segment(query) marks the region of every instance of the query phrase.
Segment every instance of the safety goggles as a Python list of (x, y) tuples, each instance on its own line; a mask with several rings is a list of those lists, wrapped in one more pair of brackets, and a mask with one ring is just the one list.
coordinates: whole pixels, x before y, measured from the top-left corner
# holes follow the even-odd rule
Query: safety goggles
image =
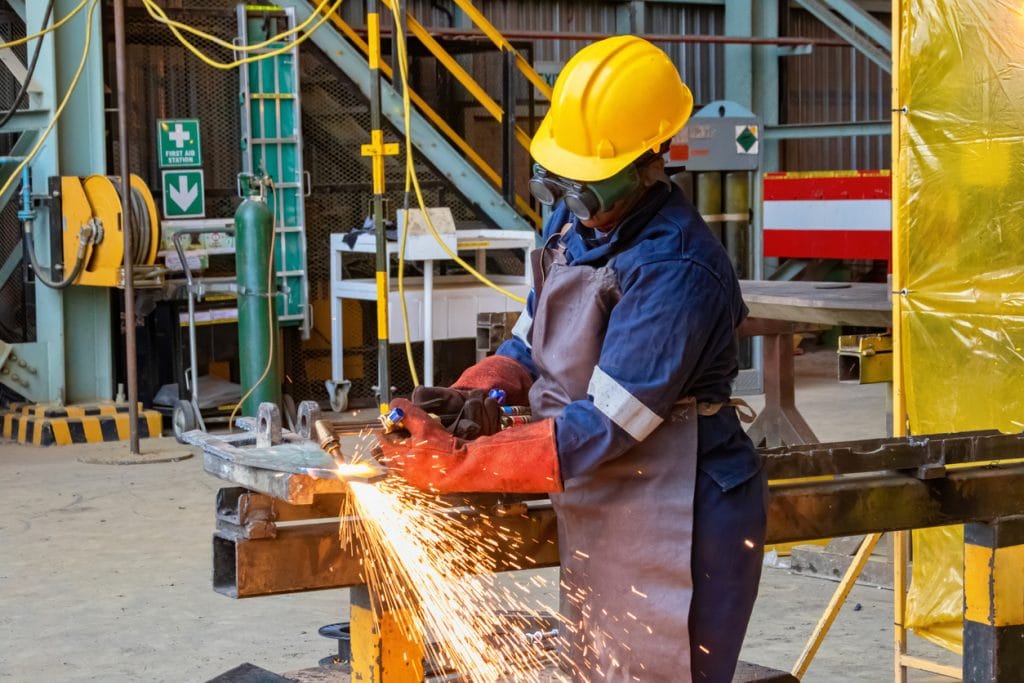
[(608, 209), (618, 201), (633, 192), (640, 185), (640, 176), (637, 163), (633, 163), (612, 177), (604, 180), (592, 182), (580, 182), (565, 178), (552, 173), (538, 164), (534, 164), (532, 177), (529, 184), (531, 193), (540, 203), (549, 206), (553, 205), (560, 199), (564, 200), (567, 208), (576, 216), (582, 220), (589, 220), (599, 213)]

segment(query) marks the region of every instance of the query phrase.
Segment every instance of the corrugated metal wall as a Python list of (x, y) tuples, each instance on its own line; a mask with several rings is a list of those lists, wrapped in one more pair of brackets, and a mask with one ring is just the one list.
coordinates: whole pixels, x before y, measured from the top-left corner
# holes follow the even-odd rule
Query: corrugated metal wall
[[(891, 107), (891, 78), (888, 74), (852, 47), (829, 47), (817, 46), (811, 55), (786, 57), (781, 61), (780, 94), (780, 122), (792, 124), (889, 120)], [(890, 167), (890, 138), (886, 136), (864, 136), (864, 137), (790, 141), (784, 143), (781, 151), (784, 170), (802, 171), (844, 169), (877, 169)], [(822, 38), (837, 38), (834, 33), (805, 11), (790, 7), (779, 32), (783, 35)], [(888, 24), (889, 15), (877, 15), (878, 19)]]

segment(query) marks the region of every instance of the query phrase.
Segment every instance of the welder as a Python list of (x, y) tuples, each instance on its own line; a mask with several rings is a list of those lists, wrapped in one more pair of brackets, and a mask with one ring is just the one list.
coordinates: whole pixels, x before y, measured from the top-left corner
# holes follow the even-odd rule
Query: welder
[[(558, 516), (561, 571), (562, 650), (576, 681), (731, 681), (756, 594), (762, 562), (767, 489), (757, 454), (744, 432), (729, 388), (738, 371), (736, 329), (747, 313), (729, 257), (689, 201), (665, 174), (662, 154), (692, 112), (693, 98), (667, 54), (639, 37), (618, 36), (588, 45), (569, 61), (554, 86), (551, 106), (531, 144), (534, 196), (552, 209), (544, 231), (544, 246), (532, 255), (533, 288), (512, 336), (494, 355), (468, 369), (451, 388), (417, 388), (412, 401), (397, 399), (391, 404), (404, 410), (409, 439), (382, 444), (391, 468), (422, 489), (440, 492), (549, 492)], [(508, 404), (529, 404), (535, 421), (499, 431), (495, 401), (487, 395), (494, 387), (503, 390)], [(427, 412), (464, 413), (451, 432), (430, 418)]]

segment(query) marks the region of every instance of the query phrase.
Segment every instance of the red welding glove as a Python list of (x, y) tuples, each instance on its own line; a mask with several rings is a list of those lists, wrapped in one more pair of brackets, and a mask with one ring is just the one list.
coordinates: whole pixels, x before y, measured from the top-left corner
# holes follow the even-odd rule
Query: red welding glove
[(465, 371), (451, 388), (418, 386), (412, 392), (412, 402), (424, 411), (443, 416), (457, 416), (450, 428), (455, 436), (465, 439), (472, 439), (497, 433), (500, 429), (500, 406), (487, 398), (488, 391), (497, 388), (506, 391), (506, 403), (510, 405), (528, 405), (528, 393), (533, 381), (528, 370), (515, 360), (500, 356), (490, 356)]
[(390, 405), (405, 412), (403, 427), (410, 433), (408, 438), (383, 437), (380, 443), (382, 458), (386, 465), (416, 487), (433, 493), (480, 492), (537, 493), (562, 491), (562, 486), (554, 430), (554, 419), (548, 419), (511, 428), (494, 435), (467, 442), (450, 434), (434, 419), (405, 399), (396, 399)]
[(533, 383), (533, 379), (527, 368), (517, 361), (505, 356), (491, 355), (465, 370), (456, 382), (450, 388), (454, 390), (463, 390), (482, 389), (485, 393), (494, 387), (506, 391), (505, 405), (529, 405), (529, 390)]

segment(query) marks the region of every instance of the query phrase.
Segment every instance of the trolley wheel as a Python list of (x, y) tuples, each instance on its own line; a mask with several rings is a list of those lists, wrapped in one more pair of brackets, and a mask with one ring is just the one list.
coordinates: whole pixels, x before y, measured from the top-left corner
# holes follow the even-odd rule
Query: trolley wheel
[(351, 388), (351, 381), (347, 380), (338, 381), (330, 380), (326, 380), (325, 384), (331, 407), (334, 412), (343, 412), (348, 409), (349, 399), (348, 395)]
[(175, 403), (173, 410), (172, 420), (174, 436), (178, 442), (183, 444), (187, 443), (183, 437), (184, 433), (198, 428), (198, 422), (193, 408), (190, 402), (185, 400), (180, 400)]

